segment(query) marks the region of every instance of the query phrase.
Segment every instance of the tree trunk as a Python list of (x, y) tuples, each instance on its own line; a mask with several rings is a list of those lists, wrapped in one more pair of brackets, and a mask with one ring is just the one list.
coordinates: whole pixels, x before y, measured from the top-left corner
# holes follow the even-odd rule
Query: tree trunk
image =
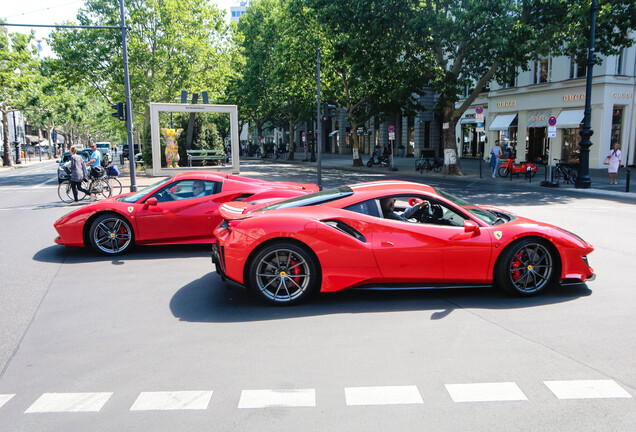
[(290, 160), (294, 160), (295, 143), (294, 142), (294, 122), (290, 120), (289, 123), (289, 155), (288, 159)]
[[(455, 129), (458, 119), (454, 117), (454, 102), (446, 102), (443, 107), (442, 118), (443, 127), (442, 132), (442, 138), (444, 153), (444, 173), (450, 175), (463, 175), (461, 168), (459, 159), (457, 154), (456, 137)], [(443, 128), (445, 124), (448, 128)]]
[(11, 156), (10, 144), (8, 122), (8, 112), (2, 111), (3, 116), (2, 119), (3, 137), (3, 141), (4, 149), (2, 157), (3, 162), (3, 166), (12, 166), (13, 162)]
[(360, 144), (359, 135), (357, 135), (357, 131), (359, 124), (357, 123), (351, 122), (350, 125), (352, 136), (353, 146), (352, 144), (353, 158), (353, 167), (360, 167), (364, 166), (361, 156), (360, 151)]

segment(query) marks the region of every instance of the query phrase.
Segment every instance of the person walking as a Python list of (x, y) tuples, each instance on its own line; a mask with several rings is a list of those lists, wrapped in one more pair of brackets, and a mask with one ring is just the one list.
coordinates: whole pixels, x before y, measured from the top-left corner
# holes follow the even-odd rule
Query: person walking
[(74, 144), (70, 149), (71, 154), (70, 167), (71, 172), (69, 179), (75, 203), (78, 202), (78, 190), (82, 192), (87, 195), (91, 193), (81, 186), (82, 181), (87, 177), (87, 171), (86, 166), (82, 157), (77, 154), (77, 149)]
[(610, 184), (617, 184), (617, 174), (621, 164), (622, 154), (619, 148), (618, 143), (614, 143), (613, 148), (608, 156), (609, 160), (608, 168), (609, 180)]
[(495, 144), (491, 150), (491, 158), (489, 164), (490, 167), (492, 171), (492, 178), (496, 178), (496, 175), (499, 164), (499, 160), (501, 156), (502, 152), (502, 150), (499, 144), (499, 140), (495, 140)]

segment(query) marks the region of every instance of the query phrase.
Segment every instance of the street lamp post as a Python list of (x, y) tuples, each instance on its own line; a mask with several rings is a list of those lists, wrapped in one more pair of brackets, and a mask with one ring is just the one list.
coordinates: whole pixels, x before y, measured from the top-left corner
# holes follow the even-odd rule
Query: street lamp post
[(16, 156), (15, 157), (15, 162), (16, 164), (20, 164), (22, 163), (20, 153), (20, 142), (18, 138), (17, 129), (17, 125), (16, 121), (15, 110), (13, 112), (14, 134), (14, 140)]
[(591, 99), (592, 89), (593, 67), (595, 63), (594, 58), (596, 15), (598, 8), (597, 0), (593, 0), (590, 9), (591, 18), (590, 21), (589, 47), (588, 51), (585, 104), (584, 117), (584, 124), (583, 128), (579, 133), (582, 138), (580, 145), (580, 153), (579, 174), (575, 184), (575, 188), (591, 188), (591, 179), (589, 173), (589, 149), (592, 144), (590, 138), (594, 133), (591, 127)]

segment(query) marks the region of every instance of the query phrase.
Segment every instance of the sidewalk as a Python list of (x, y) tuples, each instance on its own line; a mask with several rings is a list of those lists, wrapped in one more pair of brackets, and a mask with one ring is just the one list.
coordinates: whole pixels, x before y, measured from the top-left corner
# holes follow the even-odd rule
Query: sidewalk
[[(537, 174), (530, 183), (524, 176), (517, 176), (502, 178), (498, 176), (493, 179), (487, 162), (476, 159), (461, 158), (460, 165), (464, 176), (452, 176), (453, 180), (468, 181), (480, 181), (488, 183), (507, 182), (539, 189), (548, 189), (541, 186), (541, 182), (545, 180), (546, 167), (539, 165)], [(590, 169), (591, 189), (577, 189), (571, 184), (562, 184), (555, 188), (549, 188), (555, 190), (564, 190), (587, 194), (595, 193), (609, 196), (636, 199), (636, 170), (630, 184), (630, 192), (626, 194), (626, 168), (620, 168), (618, 176), (618, 185), (610, 185), (607, 169)], [(366, 165), (369, 155), (363, 155), (364, 167), (352, 167), (352, 154), (321, 154), (321, 165), (323, 169), (336, 169), (361, 172), (378, 173), (391, 173), (390, 169), (375, 165), (369, 169)], [(446, 178), (443, 173), (426, 172), (422, 174), (414, 170), (417, 158), (395, 157), (392, 165), (397, 169), (396, 176), (413, 176), (420, 179), (427, 178)], [(302, 162), (303, 154), (297, 153), (294, 161), (283, 160), (263, 159), (272, 163), (285, 163), (316, 167), (318, 162)], [(480, 162), (482, 175), (480, 179)]]
[[(394, 172), (395, 177), (413, 177), (416, 181), (450, 178), (454, 180), (471, 182), (500, 183), (508, 182), (518, 186), (540, 189), (549, 189), (540, 185), (545, 177), (545, 167), (539, 165), (537, 174), (530, 183), (524, 176), (516, 176), (504, 178), (499, 177), (492, 179), (487, 162), (481, 160), (481, 168), (482, 174), (480, 179), (480, 159), (460, 159), (460, 165), (464, 175), (448, 177), (442, 173), (426, 172), (422, 174), (414, 170), (417, 158), (394, 157), (394, 167), (397, 171), (392, 172), (387, 168), (375, 165), (369, 169), (366, 165), (369, 155), (363, 155), (364, 167), (353, 167), (352, 154), (321, 154), (321, 165), (322, 169), (333, 169), (345, 171), (364, 172), (371, 174), (383, 173), (390, 177)], [(548, 188), (554, 190), (570, 191), (583, 194), (598, 194), (620, 198), (636, 199), (636, 170), (634, 173), (635, 177), (630, 184), (630, 192), (626, 194), (626, 168), (620, 168), (618, 178), (619, 185), (610, 185), (606, 169), (590, 169), (591, 189), (576, 189), (572, 184), (562, 184), (557, 188)], [(296, 152), (296, 159), (292, 161), (281, 159), (241, 158), (241, 170), (245, 170), (251, 164), (259, 163), (268, 164), (280, 164), (297, 165), (304, 168), (316, 169), (318, 162), (302, 162), (304, 155)], [(146, 177), (144, 170), (136, 170), (136, 182), (139, 188), (155, 183), (160, 179), (153, 177)], [(128, 162), (124, 166), (120, 166), (121, 174), (120, 180), (125, 188), (129, 187), (130, 182)]]

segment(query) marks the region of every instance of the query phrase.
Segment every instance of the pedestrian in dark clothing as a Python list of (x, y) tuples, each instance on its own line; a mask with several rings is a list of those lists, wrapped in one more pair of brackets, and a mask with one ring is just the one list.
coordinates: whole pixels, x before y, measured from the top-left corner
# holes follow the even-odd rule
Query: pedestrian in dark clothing
[(79, 201), (78, 198), (78, 190), (82, 192), (87, 195), (91, 193), (81, 186), (82, 181), (87, 177), (87, 171), (85, 163), (82, 157), (77, 154), (77, 148), (73, 145), (70, 150), (71, 154), (70, 169), (71, 171), (69, 179), (75, 202)]

